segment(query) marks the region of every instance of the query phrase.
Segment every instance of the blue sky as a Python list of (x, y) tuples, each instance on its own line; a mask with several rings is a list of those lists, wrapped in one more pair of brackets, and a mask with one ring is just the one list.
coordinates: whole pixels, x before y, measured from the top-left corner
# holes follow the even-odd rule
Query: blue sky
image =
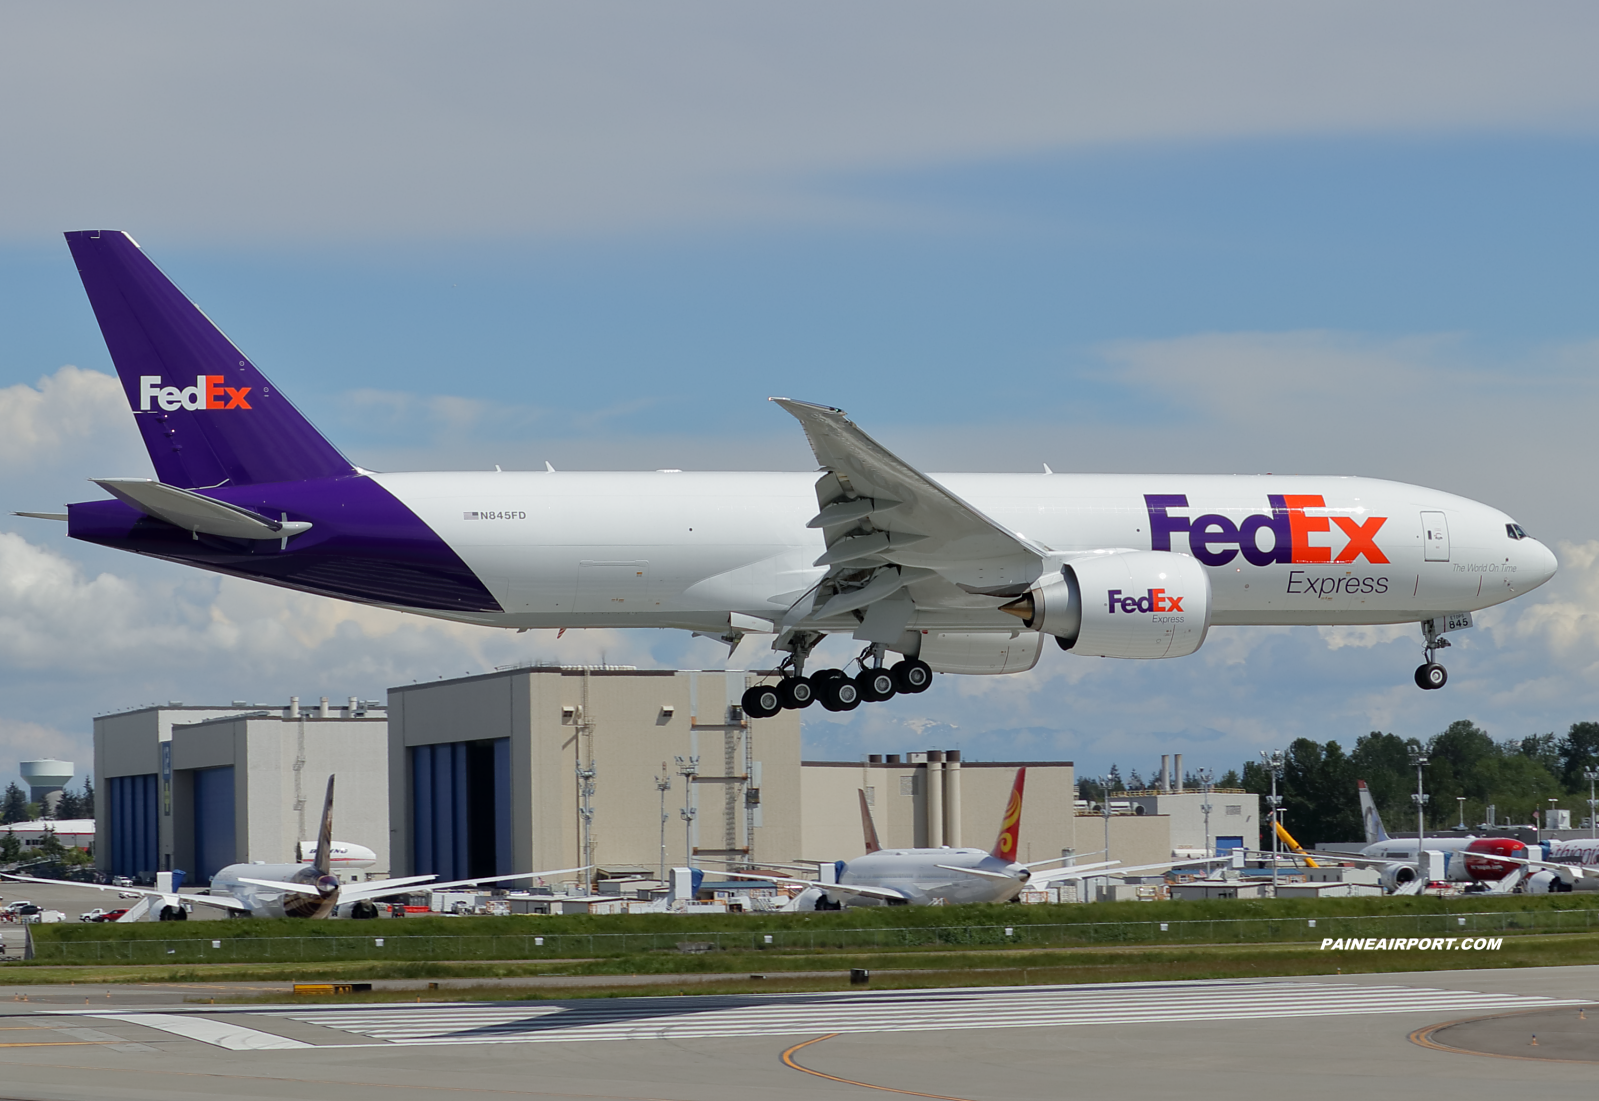
[[(1549, 588), (1491, 615), (1452, 653), (1449, 689), (1422, 695), (1408, 681), (1420, 649), (1411, 631), (1217, 630), (1201, 655), (1171, 663), (1087, 662), (1052, 652), (1026, 677), (960, 682), (846, 718), (807, 713), (808, 753), (838, 757), (951, 742), (979, 757), (1047, 756), (1144, 770), (1169, 749), (1220, 770), (1299, 734), (1348, 742), (1374, 727), (1422, 736), (1468, 716), (1509, 737), (1599, 715), (1599, 550), (1587, 443), (1595, 397), (1599, 77), (1574, 43), (1593, 40), (1589, 10), (1553, 5), (1542, 22), (1510, 21), (1490, 5), (1418, 6), (1395, 22), (1376, 4), (1313, 12), (1223, 2), (1199, 25), (1182, 5), (1137, 5), (1145, 20), (1074, 5), (1019, 5), (977, 29), (959, 6), (929, 5), (907, 41), (890, 5), (862, 16), (822, 5), (809, 15), (692, 4), (677, 24), (618, 28), (558, 5), (481, 6), (460, 26), (429, 5), (392, 5), (372, 44), (360, 36), (360, 8), (224, 14), (195, 26), (189, 5), (155, 5), (150, 25), (124, 26), (113, 6), (90, 28), (42, 6), (8, 13), (9, 76), (33, 91), (0, 130), (13, 155), (0, 180), (16, 198), (0, 216), (0, 423), (16, 429), (0, 454), (0, 503), (7, 511), (93, 497), (84, 477), (141, 472), (130, 423), (100, 375), (110, 364), (57, 231), (97, 224), (125, 228), (355, 461), (374, 467), (805, 468), (812, 464), (798, 430), (763, 398), (782, 393), (843, 406), (870, 432), (926, 469), (1301, 470), (1386, 476), (1450, 489), (1503, 506), (1561, 551), (1567, 569)], [(658, 633), (504, 637), (247, 587), (71, 544), (46, 524), (0, 519), (0, 627), (0, 773), (34, 752), (85, 755), (91, 714), (149, 700), (377, 696), (387, 685), (529, 657), (713, 663), (715, 648)], [(215, 46), (233, 44), (244, 79), (214, 83), (216, 104), (182, 87), (216, 79)], [(69, 37), (93, 64), (68, 88), (46, 43)], [(133, 67), (117, 35), (143, 36), (160, 56)], [(499, 54), (498, 37), (533, 43), (520, 62)], [(851, 46), (827, 24), (859, 17)], [(295, 21), (333, 20), (309, 43)]]

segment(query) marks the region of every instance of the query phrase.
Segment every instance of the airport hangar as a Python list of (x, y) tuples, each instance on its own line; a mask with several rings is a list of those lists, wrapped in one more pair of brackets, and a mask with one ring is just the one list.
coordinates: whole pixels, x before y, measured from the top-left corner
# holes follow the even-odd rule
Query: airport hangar
[[(346, 705), (316, 704), (146, 707), (95, 719), (95, 773), (99, 787), (97, 865), (111, 874), (147, 879), (156, 871), (183, 868), (197, 885), (231, 862), (295, 860), (297, 842), (313, 840), (326, 776), (336, 773), (335, 837), (371, 847), (379, 858), (368, 876), (435, 873), (447, 879), (594, 864), (605, 875), (651, 874), (660, 867), (664, 803), (666, 864), (732, 864), (850, 859), (865, 851), (857, 792), (864, 790), (883, 846), (991, 846), (1018, 765), (1028, 764), (1021, 860), (1102, 851), (1108, 824), (1112, 857), (1128, 865), (1156, 862), (1200, 847), (1197, 792), (1168, 789), (1115, 801), (1109, 824), (1075, 801), (1071, 762), (970, 762), (953, 750), (874, 755), (855, 762), (801, 761), (799, 712), (750, 720), (737, 704), (755, 673), (530, 665), (392, 688), (386, 706), (351, 698)], [(1217, 834), (1258, 830), (1255, 796), (1216, 795), (1215, 817), (1247, 811)], [(692, 767), (690, 803), (684, 801), (685, 767)]]

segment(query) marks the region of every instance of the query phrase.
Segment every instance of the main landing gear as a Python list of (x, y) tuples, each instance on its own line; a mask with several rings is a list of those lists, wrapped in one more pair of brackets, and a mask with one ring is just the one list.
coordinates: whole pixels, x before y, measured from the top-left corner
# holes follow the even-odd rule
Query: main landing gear
[(1422, 623), (1425, 642), (1424, 646), (1425, 662), (1415, 670), (1414, 679), (1418, 687), (1427, 690), (1441, 689), (1447, 682), (1448, 677), (1446, 669), (1434, 660), (1436, 651), (1450, 646), (1450, 642), (1436, 630), (1438, 620), (1427, 620)]
[(837, 712), (853, 711), (864, 702), (881, 702), (900, 694), (916, 694), (927, 690), (932, 684), (932, 671), (926, 663), (909, 657), (890, 667), (882, 666), (882, 651), (874, 645), (857, 659), (862, 669), (854, 678), (837, 668), (819, 670), (807, 677), (802, 675), (803, 657), (785, 666), (783, 679), (775, 684), (754, 686), (744, 693), (741, 704), (747, 716), (754, 718), (770, 717), (785, 709), (798, 710), (817, 702), (826, 710)]

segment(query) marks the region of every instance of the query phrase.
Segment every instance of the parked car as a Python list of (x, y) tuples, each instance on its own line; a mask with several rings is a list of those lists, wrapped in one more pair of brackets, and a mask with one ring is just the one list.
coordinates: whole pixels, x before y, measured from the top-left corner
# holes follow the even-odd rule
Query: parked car
[(119, 891), (117, 897), (120, 899), (136, 899), (142, 897), (139, 891)]
[(35, 906), (31, 901), (19, 899), (7, 904), (2, 908), (0, 908), (0, 913), (17, 914), (21, 908)]
[(99, 921), (108, 911), (101, 907), (97, 907), (80, 915), (79, 922), (92, 922)]
[(125, 887), (134, 885), (132, 878), (125, 876), (117, 876), (112, 879), (112, 886)]
[(115, 922), (128, 912), (128, 908), (121, 908), (103, 912), (99, 916), (90, 920), (97, 922)]

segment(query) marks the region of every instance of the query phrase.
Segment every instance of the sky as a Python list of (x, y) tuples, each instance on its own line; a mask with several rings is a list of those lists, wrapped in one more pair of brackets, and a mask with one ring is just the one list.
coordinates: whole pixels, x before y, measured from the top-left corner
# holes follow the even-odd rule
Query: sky
[(1199, 654), (1161, 663), (1074, 658), (1050, 648), (1033, 672), (1004, 678), (940, 677), (931, 692), (844, 714), (804, 713), (808, 758), (957, 746), (974, 759), (1073, 759), (1084, 774), (1151, 769), (1166, 751), (1219, 772), (1300, 736), (1351, 743), (1373, 728), (1424, 738), (1465, 717), (1506, 738), (1599, 718), (1599, 548), (1590, 447), (1598, 386), (1599, 76), (1589, 56), (1599, 17), (1591, 5), (1210, 3), (548, 4), (286, 3), (267, 6), (10, 3), (0, 15), (0, 533), (0, 782), (35, 755), (88, 762), (93, 715), (153, 702), (381, 698), (386, 687), (533, 659), (716, 668), (723, 648), (667, 632), (499, 633), (302, 596), (73, 543), (57, 525), (8, 515), (100, 496), (86, 478), (150, 473), (60, 232), (77, 228), (124, 228), (354, 461), (372, 469), (813, 469), (801, 432), (766, 397), (778, 393), (843, 407), (867, 431), (923, 470), (1352, 473), (1421, 483), (1503, 507), (1559, 553), (1561, 575), (1457, 636), (1443, 692), (1416, 690), (1417, 628), (1216, 628)]

